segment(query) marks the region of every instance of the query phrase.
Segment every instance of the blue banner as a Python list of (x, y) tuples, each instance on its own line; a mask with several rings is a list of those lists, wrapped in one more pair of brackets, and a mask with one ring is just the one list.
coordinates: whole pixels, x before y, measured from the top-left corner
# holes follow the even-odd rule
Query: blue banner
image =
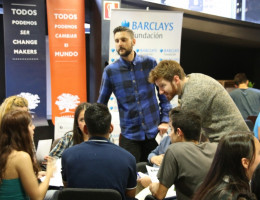
[(6, 92), (6, 96), (17, 95), (25, 97), (28, 101), (30, 111), (35, 119), (46, 119), (46, 75), (45, 32), (45, 0), (26, 0), (20, 1), (8, 0), (4, 0), (3, 5), (4, 13), (3, 17), (4, 21), (5, 65)]

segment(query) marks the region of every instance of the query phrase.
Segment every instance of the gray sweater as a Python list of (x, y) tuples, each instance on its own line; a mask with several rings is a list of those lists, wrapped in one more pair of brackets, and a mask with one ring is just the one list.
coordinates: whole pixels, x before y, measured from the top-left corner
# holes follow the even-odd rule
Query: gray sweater
[(219, 82), (212, 78), (208, 76), (203, 74), (194, 73), (189, 75), (188, 74), (189, 79), (187, 83), (185, 84), (181, 95), (180, 96), (181, 102), (180, 100), (181, 107), (190, 110), (194, 110), (201, 114), (202, 120), (202, 131), (205, 135), (209, 137), (210, 141), (218, 142), (222, 136), (229, 133), (233, 131), (250, 131), (246, 124), (240, 112), (228, 93), (225, 89)]

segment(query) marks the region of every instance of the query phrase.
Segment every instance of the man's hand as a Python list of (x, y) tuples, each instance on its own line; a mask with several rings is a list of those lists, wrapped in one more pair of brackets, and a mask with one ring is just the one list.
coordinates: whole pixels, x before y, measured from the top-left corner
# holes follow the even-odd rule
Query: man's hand
[(154, 156), (151, 158), (151, 163), (156, 164), (154, 165), (160, 166), (162, 162), (164, 155), (165, 154), (160, 154), (162, 155)]
[(154, 183), (150, 184), (149, 188), (151, 192), (151, 193), (156, 199), (160, 200), (164, 199), (167, 193), (168, 189), (169, 188), (167, 188), (163, 185), (160, 183)]
[(142, 186), (146, 188), (147, 187), (152, 183), (151, 180), (152, 179), (148, 176), (144, 176), (144, 177), (137, 179), (137, 182), (141, 183)]
[(149, 188), (151, 192), (152, 195), (155, 196), (155, 194), (158, 190), (159, 186), (159, 183), (151, 183), (149, 186)]
[(161, 123), (158, 127), (159, 132), (161, 136), (165, 133), (167, 132), (169, 126), (168, 123)]

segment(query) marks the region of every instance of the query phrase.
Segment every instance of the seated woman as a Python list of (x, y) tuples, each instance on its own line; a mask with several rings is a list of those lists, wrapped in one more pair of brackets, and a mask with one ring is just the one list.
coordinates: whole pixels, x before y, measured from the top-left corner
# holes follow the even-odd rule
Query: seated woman
[(85, 111), (90, 105), (90, 103), (88, 103), (84, 102), (84, 103), (79, 104), (75, 111), (74, 120), (73, 131), (67, 132), (60, 140), (57, 144), (51, 151), (49, 154), (49, 156), (56, 158), (61, 158), (62, 154), (65, 149), (70, 147), (72, 146), (88, 140), (88, 136), (85, 134), (83, 134), (84, 124), (85, 126), (84, 115)]
[(222, 137), (220, 141), (214, 158), (210, 169), (204, 181), (194, 195), (193, 200), (231, 200), (244, 199), (242, 200), (256, 199), (254, 195), (250, 191), (249, 181), (250, 181), (254, 170), (260, 161), (260, 145), (258, 140), (249, 132), (233, 132)]
[(34, 158), (32, 139), (34, 132), (34, 126), (32, 123), (31, 115), (26, 111), (13, 110), (9, 112), (3, 116), (1, 124), (0, 133), (0, 199), (10, 200), (17, 199), (22, 199), (26, 200), (30, 198), (31, 200), (38, 199), (43, 199), (45, 195), (48, 188), (50, 179), (53, 174), (55, 167), (53, 160), (50, 157), (47, 162), (46, 179), (40, 184), (38, 183), (37, 178), (38, 168), (36, 160)]
[[(27, 98), (26, 100), (25, 98), (18, 96), (9, 96), (11, 97), (7, 97), (0, 106), (0, 124), (1, 126), (1, 122), (4, 115), (9, 112), (15, 110), (29, 111), (28, 104)], [(38, 178), (45, 176), (45, 171), (39, 171), (38, 174)], [(35, 157), (36, 148), (35, 150), (35, 147), (34, 143), (32, 140), (33, 146), (33, 151)]]

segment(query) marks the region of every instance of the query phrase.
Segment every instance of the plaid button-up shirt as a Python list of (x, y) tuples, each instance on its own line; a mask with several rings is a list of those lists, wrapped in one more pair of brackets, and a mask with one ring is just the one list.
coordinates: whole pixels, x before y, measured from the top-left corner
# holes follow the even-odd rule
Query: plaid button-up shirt
[(53, 157), (57, 159), (61, 158), (62, 154), (64, 151), (66, 149), (72, 146), (73, 146), (73, 132), (71, 131), (64, 134), (64, 135), (59, 141), (56, 145), (51, 151), (49, 154), (49, 156)]
[(98, 102), (106, 105), (112, 92), (114, 93), (117, 99), (120, 118), (121, 133), (126, 138), (134, 140), (145, 140), (145, 134), (149, 139), (155, 137), (158, 132), (158, 126), (160, 123), (169, 121), (168, 113), (171, 108), (170, 104), (164, 95), (159, 95), (158, 93), (159, 105), (158, 103), (155, 90), (155, 85), (148, 82), (149, 73), (157, 64), (153, 58), (144, 56), (139, 56), (135, 53), (135, 57), (132, 63), (126, 61), (121, 58), (104, 69)]

